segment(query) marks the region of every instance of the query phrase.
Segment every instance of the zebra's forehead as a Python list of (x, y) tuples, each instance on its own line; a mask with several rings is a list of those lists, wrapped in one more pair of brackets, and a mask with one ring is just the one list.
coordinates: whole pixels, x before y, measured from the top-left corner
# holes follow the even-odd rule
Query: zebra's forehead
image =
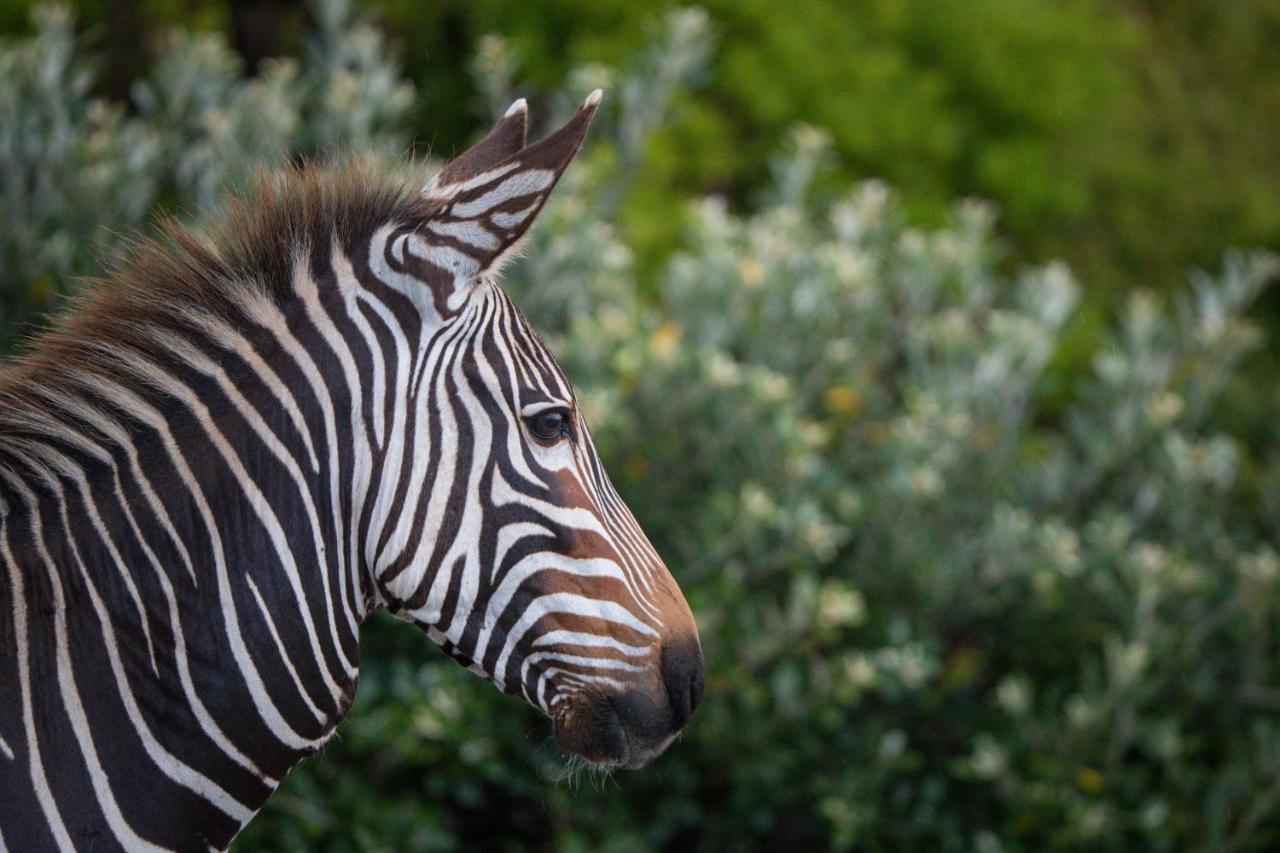
[(515, 381), (519, 406), (536, 407), (538, 403), (573, 403), (575, 399), (571, 383), (545, 343), (510, 297), (494, 280), (486, 279), (479, 284), (474, 298), (482, 303), (481, 312), (488, 319), (480, 324), (482, 349), (492, 350), (492, 361), (507, 367)]

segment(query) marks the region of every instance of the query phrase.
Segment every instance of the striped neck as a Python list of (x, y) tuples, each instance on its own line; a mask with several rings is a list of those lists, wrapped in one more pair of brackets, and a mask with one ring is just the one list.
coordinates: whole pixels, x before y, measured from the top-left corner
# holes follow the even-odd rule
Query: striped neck
[(384, 391), (398, 382), (393, 366), (380, 363), (390, 319), (418, 314), (390, 289), (380, 326), (354, 296), (357, 276), (365, 276), (373, 222), (362, 233), (334, 234), (366, 250), (348, 255), (326, 240), (323, 251), (294, 255), (286, 288), (222, 288), (220, 310), (181, 299), (151, 310), (146, 327), (108, 341), (81, 336), (75, 359), (54, 359), (44, 349), (0, 379), (0, 464), (0, 682), (15, 688), (0, 692), (0, 797), (12, 806), (0, 829), (8, 844), (29, 838), (35, 846), (109, 833), (140, 850), (153, 838), (178, 849), (227, 845), (296, 762), (320, 748), (352, 705), (357, 681), (358, 631), (373, 598), (359, 536), (368, 519), (367, 493), (393, 412)]

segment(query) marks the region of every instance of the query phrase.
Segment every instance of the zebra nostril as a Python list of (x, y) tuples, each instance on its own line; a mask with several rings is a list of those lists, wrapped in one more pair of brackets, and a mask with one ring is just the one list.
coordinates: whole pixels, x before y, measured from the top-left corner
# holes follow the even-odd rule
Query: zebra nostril
[(700, 703), (702, 697), (704, 684), (704, 673), (700, 668), (694, 678), (690, 680), (689, 689), (689, 706), (690, 714), (695, 711)]
[(672, 728), (677, 731), (686, 724), (701, 700), (704, 679), (702, 657), (696, 641), (688, 641), (664, 646), (662, 657), (663, 676), (668, 695), (672, 716)]

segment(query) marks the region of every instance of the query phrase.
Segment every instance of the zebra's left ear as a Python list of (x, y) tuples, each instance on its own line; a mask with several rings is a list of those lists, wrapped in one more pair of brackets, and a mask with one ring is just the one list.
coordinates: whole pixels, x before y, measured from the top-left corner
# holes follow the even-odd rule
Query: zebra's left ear
[(485, 138), (445, 167), (423, 190), (423, 195), (442, 204), (418, 233), (427, 251), (421, 258), (453, 275), (454, 280), (470, 279), (495, 268), (527, 230), (582, 143), (602, 96), (601, 90), (592, 92), (565, 125), (533, 145), (525, 146), (526, 105), (523, 99), (516, 101)]
[(422, 190), (424, 197), (450, 199), (465, 182), (474, 178), (523, 149), (526, 144), (527, 102), (522, 98), (514, 102), (486, 136), (486, 137), (449, 163)]

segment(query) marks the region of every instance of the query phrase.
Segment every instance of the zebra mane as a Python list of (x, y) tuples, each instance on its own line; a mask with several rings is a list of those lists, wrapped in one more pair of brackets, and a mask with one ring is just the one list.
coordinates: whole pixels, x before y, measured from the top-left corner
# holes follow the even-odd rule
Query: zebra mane
[(118, 353), (127, 350), (158, 354), (161, 336), (189, 333), (202, 316), (240, 325), (256, 301), (266, 299), (279, 306), (292, 292), (292, 269), (296, 259), (335, 245), (349, 251), (385, 223), (414, 225), (426, 221), (441, 202), (423, 197), (409, 180), (390, 177), (368, 160), (349, 156), (326, 164), (308, 161), (258, 173), (244, 190), (231, 196), (206, 226), (194, 230), (171, 218), (160, 223), (156, 237), (136, 236), (121, 258), (103, 277), (83, 279), (79, 293), (68, 297), (47, 328), (33, 335), (9, 364), (0, 364), (0, 471), (31, 437), (49, 434), (43, 427), (66, 415), (57, 413), (50, 399), (79, 396), (87, 377), (122, 377)]

